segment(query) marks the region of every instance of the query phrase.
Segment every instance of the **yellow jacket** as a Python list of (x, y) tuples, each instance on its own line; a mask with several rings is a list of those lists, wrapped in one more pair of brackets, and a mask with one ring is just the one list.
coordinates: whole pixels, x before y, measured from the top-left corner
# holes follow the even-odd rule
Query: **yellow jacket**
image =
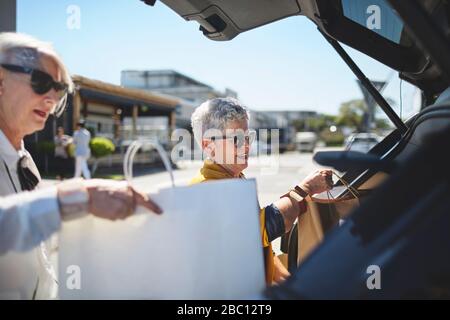
[[(199, 175), (198, 175), (190, 181), (190, 184), (194, 184), (201, 183), (206, 181), (224, 179), (233, 179), (234, 177), (222, 167), (220, 165), (216, 164), (210, 160), (205, 160), (204, 164), (200, 171)], [(271, 245), (272, 244), (268, 241), (268, 237), (265, 225), (265, 207), (260, 210), (260, 227), (262, 238), (262, 242), (264, 250), (266, 281), (267, 285), (272, 283), (274, 269), (273, 253)], [(245, 179), (245, 176), (241, 173), (239, 177), (241, 179)]]

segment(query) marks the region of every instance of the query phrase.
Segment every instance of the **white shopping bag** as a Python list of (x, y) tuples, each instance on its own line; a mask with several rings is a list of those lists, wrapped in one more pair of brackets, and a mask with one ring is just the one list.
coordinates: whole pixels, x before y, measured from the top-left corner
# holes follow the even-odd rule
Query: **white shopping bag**
[(164, 209), (164, 214), (160, 216), (146, 212), (142, 212), (124, 221), (112, 222), (89, 216), (82, 219), (68, 222), (63, 225), (60, 236), (59, 273), (59, 295), (63, 299), (241, 299), (258, 295), (265, 288), (263, 258), (255, 180), (224, 180), (184, 187), (174, 187), (161, 190), (150, 196)]

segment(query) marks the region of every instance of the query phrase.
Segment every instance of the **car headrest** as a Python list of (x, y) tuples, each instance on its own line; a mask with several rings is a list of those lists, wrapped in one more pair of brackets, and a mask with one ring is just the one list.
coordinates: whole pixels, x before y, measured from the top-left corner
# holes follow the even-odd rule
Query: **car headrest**
[(446, 102), (450, 102), (450, 87), (448, 88), (442, 92), (435, 102), (435, 104), (437, 104)]

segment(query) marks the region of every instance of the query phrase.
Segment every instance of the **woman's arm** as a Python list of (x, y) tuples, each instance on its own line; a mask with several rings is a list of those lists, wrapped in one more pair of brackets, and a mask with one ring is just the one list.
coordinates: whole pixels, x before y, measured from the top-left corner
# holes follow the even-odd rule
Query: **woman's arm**
[(10, 251), (27, 251), (37, 246), (42, 241), (47, 239), (60, 228), (61, 221), (57, 199), (57, 191), (56, 187), (52, 187), (29, 192), (25, 192), (5, 197), (0, 197), (0, 256)]
[[(287, 194), (276, 201), (270, 206), (266, 207), (266, 224), (269, 239), (272, 241), (287, 232), (291, 229), (295, 221), (301, 212), (301, 206), (300, 202), (304, 200), (303, 197), (297, 194), (296, 198), (291, 197)], [(332, 188), (331, 170), (317, 170), (306, 177), (298, 186), (309, 195), (311, 195), (329, 190)], [(284, 230), (280, 225), (281, 217), (284, 224)], [(273, 209), (267, 209), (270, 207), (275, 207), (275, 214), (272, 213)], [(271, 228), (271, 227), (276, 221), (277, 228)]]
[(124, 219), (133, 214), (138, 205), (156, 213), (163, 212), (154, 202), (145, 195), (135, 190), (125, 182), (98, 179), (88, 180), (77, 179), (79, 180), (68, 180), (55, 186), (40, 189), (28, 192), (24, 192), (0, 198), (0, 256), (10, 251), (16, 251), (21, 252), (30, 250), (38, 245), (60, 229), (61, 221), (77, 218), (84, 214), (89, 213), (101, 218), (112, 220)]
[(298, 202), (292, 198), (288, 197), (283, 197), (272, 204), (277, 207), (283, 219), (284, 225), (284, 229), (280, 235), (280, 232), (276, 233), (278, 234), (271, 236), (275, 239), (287, 232), (291, 229), (295, 221), (301, 212), (300, 211), (300, 206)]
[(278, 256), (274, 255), (273, 260), (274, 258), (274, 271), (273, 282), (274, 284), (278, 284), (286, 280), (290, 275), (290, 274), (287, 268), (285, 267), (281, 261)]

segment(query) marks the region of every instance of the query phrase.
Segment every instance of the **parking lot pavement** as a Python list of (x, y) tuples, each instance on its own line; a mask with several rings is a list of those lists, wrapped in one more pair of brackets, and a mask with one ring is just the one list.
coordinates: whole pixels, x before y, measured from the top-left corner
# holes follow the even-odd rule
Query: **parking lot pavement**
[[(289, 152), (280, 155), (280, 158), (278, 170), (274, 170), (272, 173), (264, 172), (264, 166), (256, 166), (254, 167), (250, 164), (246, 174), (248, 178), (255, 178), (257, 183), (259, 201), (261, 206), (265, 206), (270, 204), (284, 194), (294, 186), (299, 183), (312, 171), (321, 167), (312, 161), (313, 153), (307, 153)], [(271, 243), (276, 254), (280, 254), (280, 237)]]

